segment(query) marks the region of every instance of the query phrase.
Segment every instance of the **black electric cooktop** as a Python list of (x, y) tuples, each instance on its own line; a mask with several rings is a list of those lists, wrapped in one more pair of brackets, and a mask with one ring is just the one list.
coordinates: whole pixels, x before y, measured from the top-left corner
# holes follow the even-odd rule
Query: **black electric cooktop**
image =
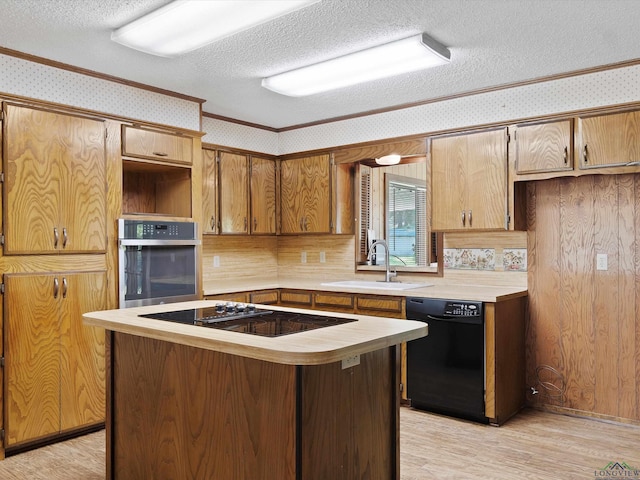
[(269, 337), (274, 337), (352, 322), (358, 320), (319, 315), (277, 311), (258, 308), (251, 304), (242, 304), (226, 303), (209, 307), (139, 315), (141, 317), (237, 332)]

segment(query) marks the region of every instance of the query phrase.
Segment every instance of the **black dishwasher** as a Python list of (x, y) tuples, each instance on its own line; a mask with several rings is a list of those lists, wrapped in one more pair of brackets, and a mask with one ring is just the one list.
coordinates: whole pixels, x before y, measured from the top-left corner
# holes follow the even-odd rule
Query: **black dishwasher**
[(407, 297), (406, 311), (407, 319), (422, 321), (429, 323), (428, 336), (407, 342), (407, 396), (413, 408), (420, 409), (481, 422), (488, 423), (485, 413), (484, 403), (485, 385), (485, 342), (484, 311), (482, 302), (452, 300), (432, 298)]

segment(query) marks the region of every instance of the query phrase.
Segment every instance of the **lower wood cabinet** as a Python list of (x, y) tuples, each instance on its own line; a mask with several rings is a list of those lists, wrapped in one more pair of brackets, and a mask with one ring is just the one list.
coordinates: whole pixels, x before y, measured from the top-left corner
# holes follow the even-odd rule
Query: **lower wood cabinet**
[(105, 418), (105, 334), (103, 329), (83, 325), (82, 313), (106, 308), (107, 276), (104, 271), (5, 275), (4, 314), (5, 448), (48, 437), (104, 422)]
[(485, 415), (492, 424), (499, 425), (514, 415), (523, 407), (525, 400), (525, 315), (526, 296), (493, 303), (485, 303), (485, 353), (486, 375), (485, 400)]
[(108, 332), (109, 367), (108, 382), (111, 414), (106, 423), (107, 479), (155, 479), (316, 480), (399, 479), (399, 417), (397, 348), (393, 346), (362, 354), (358, 365), (344, 369), (341, 362), (316, 365), (289, 365), (274, 363), (118, 332)]
[(255, 304), (270, 305), (278, 303), (279, 294), (278, 289), (270, 289), (268, 290), (262, 290), (246, 292), (237, 292), (225, 294), (209, 295), (205, 297), (205, 300), (215, 300), (235, 302), (246, 303), (246, 302)]

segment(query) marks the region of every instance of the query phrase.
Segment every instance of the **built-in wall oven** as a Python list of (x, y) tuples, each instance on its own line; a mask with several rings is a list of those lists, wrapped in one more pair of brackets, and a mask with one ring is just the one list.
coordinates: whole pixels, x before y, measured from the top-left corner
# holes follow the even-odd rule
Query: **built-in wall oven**
[(119, 250), (119, 302), (120, 308), (168, 303), (199, 299), (198, 284), (198, 247), (197, 224), (193, 222), (157, 221), (130, 219), (118, 219)]

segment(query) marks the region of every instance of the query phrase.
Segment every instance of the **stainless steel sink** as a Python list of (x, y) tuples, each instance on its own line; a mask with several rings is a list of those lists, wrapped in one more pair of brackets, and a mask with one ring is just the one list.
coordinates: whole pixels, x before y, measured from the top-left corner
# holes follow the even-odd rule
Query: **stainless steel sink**
[(384, 290), (405, 290), (426, 287), (432, 286), (434, 284), (424, 283), (405, 283), (396, 281), (394, 282), (374, 281), (352, 280), (347, 280), (343, 281), (327, 282), (321, 284), (322, 286), (343, 287)]

